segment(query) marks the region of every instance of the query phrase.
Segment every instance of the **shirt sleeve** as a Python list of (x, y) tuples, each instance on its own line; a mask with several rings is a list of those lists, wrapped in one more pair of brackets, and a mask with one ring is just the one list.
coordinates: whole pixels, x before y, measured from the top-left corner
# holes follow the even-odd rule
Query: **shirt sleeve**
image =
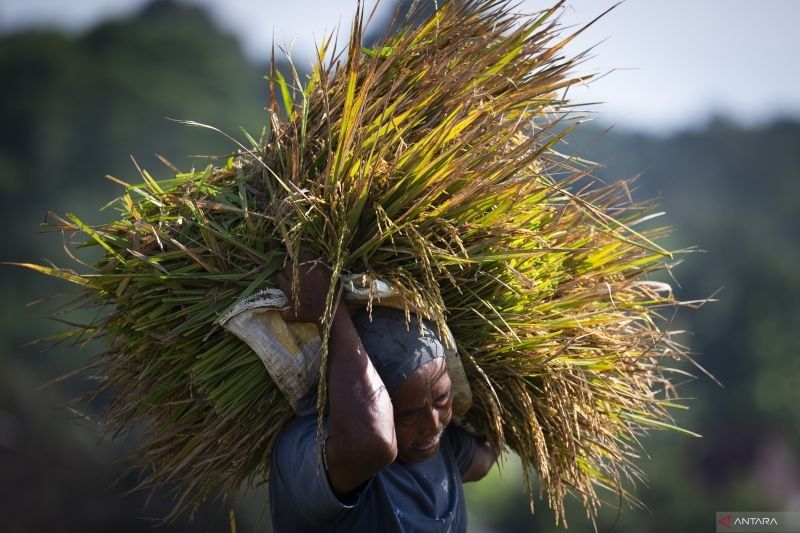
[[(316, 416), (299, 418), (281, 434), (273, 450), (270, 472), (270, 481), (280, 493), (280, 499), (284, 502), (289, 502), (300, 511), (306, 520), (320, 525), (340, 513), (357, 507), (362, 499), (363, 489), (356, 494), (345, 503), (335, 495), (328, 479), (322, 459), (322, 449), (316, 438)], [(327, 424), (324, 436), (327, 437)]]
[(445, 433), (452, 449), (460, 475), (463, 476), (473, 462), (476, 444), (475, 437), (462, 428), (452, 423), (448, 427)]

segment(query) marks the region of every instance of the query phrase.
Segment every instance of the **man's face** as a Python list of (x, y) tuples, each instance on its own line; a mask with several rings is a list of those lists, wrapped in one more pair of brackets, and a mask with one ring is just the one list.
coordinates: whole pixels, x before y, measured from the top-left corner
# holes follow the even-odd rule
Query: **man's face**
[(443, 358), (437, 358), (423, 365), (400, 385), (392, 398), (394, 412), (395, 430), (398, 448), (398, 459), (411, 463), (423, 461), (433, 456), (439, 448), (441, 436), (452, 417), (452, 402), (451, 383)]

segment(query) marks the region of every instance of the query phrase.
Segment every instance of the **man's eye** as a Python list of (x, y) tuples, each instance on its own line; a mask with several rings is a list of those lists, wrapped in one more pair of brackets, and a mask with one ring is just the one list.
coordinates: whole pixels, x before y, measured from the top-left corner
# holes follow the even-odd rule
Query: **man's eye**
[(437, 398), (435, 400), (437, 404), (443, 404), (447, 402), (450, 396), (450, 391), (447, 391), (447, 392), (443, 394)]
[(400, 422), (405, 423), (410, 423), (414, 421), (417, 417), (419, 413), (413, 412), (409, 413), (407, 413), (397, 416), (397, 420)]

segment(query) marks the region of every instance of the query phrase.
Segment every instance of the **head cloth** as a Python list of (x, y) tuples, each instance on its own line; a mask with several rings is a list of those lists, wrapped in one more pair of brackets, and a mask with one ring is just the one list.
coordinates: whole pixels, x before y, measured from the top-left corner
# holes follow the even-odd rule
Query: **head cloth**
[(407, 378), (423, 365), (435, 359), (445, 357), (444, 347), (435, 331), (434, 325), (412, 313), (408, 325), (403, 311), (392, 308), (375, 306), (372, 311), (372, 321), (365, 310), (353, 315), (353, 322), (369, 357), (391, 396)]

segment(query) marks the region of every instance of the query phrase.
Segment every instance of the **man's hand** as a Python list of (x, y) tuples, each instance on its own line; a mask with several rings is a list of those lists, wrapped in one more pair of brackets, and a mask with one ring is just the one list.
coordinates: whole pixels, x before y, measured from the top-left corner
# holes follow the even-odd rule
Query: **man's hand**
[[(292, 266), (289, 261), (277, 276), (278, 285), (287, 296), (292, 308), (280, 312), (286, 322), (306, 322), (315, 323), (321, 328), (321, 319), (324, 313), (326, 300), (331, 280), (331, 270), (325, 263), (308, 252), (303, 252), (300, 259), (298, 286), (299, 304), (296, 309), (293, 304), (292, 283), (293, 277)], [(336, 310), (339, 294), (337, 294), (333, 305)]]

